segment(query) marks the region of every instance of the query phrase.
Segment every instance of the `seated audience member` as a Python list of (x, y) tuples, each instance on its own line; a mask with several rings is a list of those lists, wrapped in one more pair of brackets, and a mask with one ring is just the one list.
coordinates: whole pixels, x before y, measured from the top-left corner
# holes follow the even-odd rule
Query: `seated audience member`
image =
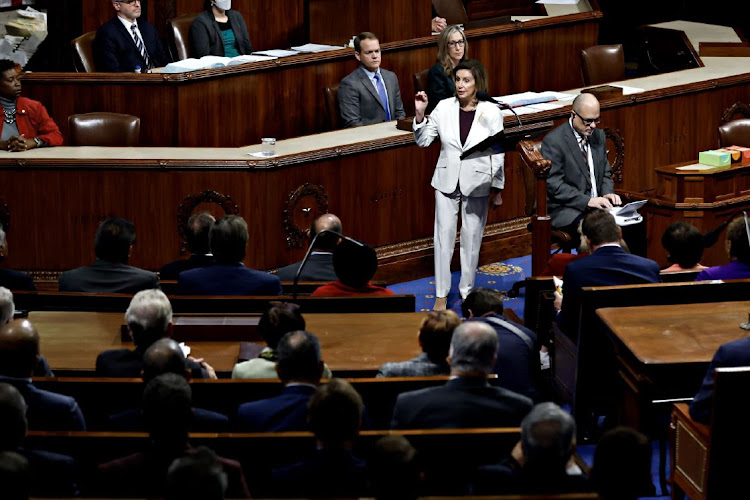
[(243, 261), (246, 255), (246, 249), (249, 237), (247, 224), (242, 217), (235, 215), (227, 215), (214, 222), (209, 233), (209, 243), (216, 262), (213, 266), (185, 271), (180, 274), (178, 280), (180, 290), (185, 294), (198, 295), (280, 295), (282, 291), (281, 282), (277, 276), (244, 267)]
[[(143, 418), (151, 439), (150, 445), (146, 450), (99, 465), (100, 494), (107, 496), (115, 496), (133, 498), (144, 498), (163, 497), (168, 469), (175, 459), (194, 453), (195, 449), (190, 445), (188, 438), (192, 417), (191, 405), (192, 395), (190, 386), (183, 376), (171, 373), (167, 373), (150, 380), (144, 389), (142, 403)], [(227, 496), (231, 498), (248, 498), (249, 494), (239, 462), (218, 457), (222, 467), (228, 478)]]
[(186, 234), (187, 247), (191, 254), (188, 259), (182, 259), (174, 261), (163, 266), (159, 271), (160, 280), (177, 280), (179, 273), (190, 269), (206, 267), (213, 265), (215, 261), (213, 256), (210, 252), (209, 241), (209, 231), (215, 220), (213, 216), (207, 212), (200, 212), (191, 216), (188, 220)]
[(376, 442), (367, 463), (368, 470), (371, 481), (372, 491), (376, 499), (403, 500), (415, 500), (418, 496), (420, 481), (420, 472), (416, 450), (403, 435), (389, 435), (381, 438)]
[[(285, 334), (295, 331), (304, 331), (306, 324), (297, 304), (278, 302), (270, 302), (270, 308), (264, 312), (259, 321), (258, 332), (262, 337), (267, 345), (257, 358), (235, 364), (232, 373), (232, 378), (274, 379), (278, 377), (276, 366), (278, 359), (277, 347), (280, 340)], [(324, 367), (323, 378), (331, 378), (331, 373), (328, 367)]]
[(327, 297), (335, 297), (365, 295), (395, 295), (392, 291), (385, 288), (372, 285), (370, 281), (377, 270), (378, 265), (376, 251), (366, 244), (361, 245), (347, 241), (339, 244), (333, 252), (333, 264), (338, 280), (320, 287), (313, 292), (311, 296)]
[(119, 218), (110, 218), (100, 223), (95, 236), (95, 249), (96, 259), (92, 266), (86, 266), (63, 272), (59, 279), (59, 290), (71, 292), (112, 293), (122, 293), (133, 294), (139, 291), (158, 287), (158, 280), (155, 273), (127, 265), (136, 236), (133, 223), (127, 220)]
[(216, 454), (208, 448), (200, 446), (192, 453), (176, 459), (172, 463), (167, 472), (165, 500), (223, 500), (227, 487), (228, 479)]
[[(4, 287), (0, 287), (0, 327), (2, 327), (13, 319), (15, 308), (15, 306), (12, 292)], [(55, 377), (45, 357), (40, 354), (38, 362), (34, 369), (33, 377)]]
[(284, 388), (280, 395), (262, 400), (245, 403), (239, 406), (237, 414), (237, 429), (246, 432), (308, 431), (307, 418), (307, 406), (319, 383), (324, 366), (321, 356), (320, 346), (316, 336), (306, 331), (293, 331), (284, 335), (278, 343), (276, 351), (277, 355), (276, 370)]
[[(318, 236), (315, 247), (309, 256), (299, 277), (299, 281), (332, 281), (337, 280), (333, 265), (333, 252), (341, 239), (334, 234), (325, 233)], [(326, 230), (334, 231), (339, 234), (343, 234), (341, 220), (334, 214), (326, 213), (315, 219), (311, 225), (309, 234), (310, 244), (321, 231)], [(293, 281), (300, 265), (301, 261), (278, 269), (278, 276), (283, 281)]]
[(139, 19), (142, 13), (140, 0), (112, 0), (112, 5), (116, 13), (114, 18), (103, 24), (97, 31), (93, 46), (96, 70), (100, 72), (146, 72), (151, 68), (164, 66), (170, 61), (162, 45), (156, 29), (151, 24)]
[(726, 238), (725, 247), (730, 259), (730, 263), (719, 266), (711, 267), (700, 272), (695, 281), (708, 280), (717, 280), (740, 279), (750, 278), (750, 243), (748, 233), (746, 226), (748, 223), (745, 217), (738, 217), (728, 225)]
[(80, 431), (87, 430), (82, 412), (74, 398), (39, 389), (33, 383), (31, 378), (39, 358), (39, 334), (30, 321), (25, 319), (10, 321), (0, 329), (0, 381), (13, 385), (22, 395), (26, 401), (28, 422), (30, 430), (59, 430)]
[[(10, 290), (25, 291), (31, 291), (35, 290), (35, 286), (32, 277), (22, 272), (5, 268), (0, 269), (0, 286)], [(1, 223), (0, 226), (0, 262), (4, 262), (8, 255), (8, 247), (7, 236)]]
[(527, 397), (500, 387), (491, 386), (486, 378), (493, 370), (497, 360), (498, 336), (492, 327), (485, 323), (475, 321), (462, 324), (454, 330), (449, 354), (452, 378), (442, 386), (403, 393), (398, 396), (394, 409), (391, 428), (398, 429), (467, 428), (517, 426), (532, 407), (532, 401)]
[(6, 500), (29, 500), (31, 493), (32, 478), (29, 464), (26, 458), (16, 452), (4, 451), (0, 453), (0, 483), (3, 489), (3, 498)]
[(342, 79), (339, 86), (338, 97), (341, 119), (345, 127), (361, 126), (405, 118), (405, 112), (400, 92), (398, 79), (395, 73), (381, 68), (381, 50), (377, 36), (369, 32), (362, 32), (354, 38), (354, 45), (355, 57), (360, 64), (358, 68)]
[(668, 252), (667, 259), (673, 265), (660, 271), (662, 274), (689, 271), (701, 271), (708, 268), (699, 263), (704, 251), (704, 246), (703, 235), (695, 226), (682, 222), (675, 222), (669, 226), (663, 235), (661, 242), (664, 249)]
[[(96, 361), (96, 375), (103, 377), (112, 377), (135, 378), (140, 377), (143, 369), (143, 357), (145, 352), (155, 341), (165, 337), (170, 337), (172, 329), (172, 307), (166, 295), (160, 290), (143, 290), (135, 295), (131, 301), (125, 315), (125, 320), (135, 346), (135, 350), (123, 349), (108, 350), (99, 354)], [(187, 362), (188, 368), (196, 378), (216, 378), (212, 368), (206, 363), (199, 364), (190, 358)]]
[(441, 100), (455, 96), (456, 91), (453, 72), (455, 67), (468, 56), (468, 43), (460, 25), (451, 25), (441, 31), (437, 41), (438, 45), (437, 62), (429, 69), (426, 92), (428, 99), (428, 105), (424, 113), (429, 114)]
[(501, 386), (505, 388), (535, 400), (539, 399), (538, 386), (541, 374), (540, 355), (540, 346), (535, 332), (525, 327), (511, 322), (503, 317), (503, 309), (502, 298), (497, 291), (486, 288), (474, 288), (462, 303), (462, 312), (464, 317), (471, 321), (479, 321), (487, 324), (495, 330), (499, 343), (494, 371), (497, 375)]
[(460, 319), (451, 309), (444, 311), (429, 311), (423, 320), (418, 335), (418, 341), (423, 353), (410, 360), (401, 362), (391, 362), (383, 364), (378, 371), (377, 377), (415, 377), (445, 375), (450, 374), (450, 366), (447, 360), (452, 335), (455, 328), (462, 323)]
[(253, 49), (245, 22), (241, 14), (235, 10), (231, 10), (232, 0), (206, 0), (204, 10), (196, 17), (190, 29), (190, 43), (193, 58), (200, 58), (207, 55), (229, 57), (252, 54)]
[(12, 152), (21, 152), (36, 148), (48, 146), (59, 146), (63, 144), (63, 137), (54, 121), (49, 116), (46, 109), (40, 102), (21, 96), (20, 67), (13, 61), (6, 59), (0, 59), (0, 101), (4, 110), (4, 121), (0, 123), (0, 149)]
[(551, 493), (584, 492), (591, 489), (588, 479), (577, 465), (572, 457), (575, 447), (576, 426), (573, 417), (554, 403), (547, 402), (536, 405), (521, 422), (521, 439), (512, 450), (511, 455), (497, 465), (480, 466), (476, 487), (477, 493), (482, 494), (505, 492), (522, 493)]
[[(143, 354), (142, 377), (144, 384), (156, 377), (165, 373), (173, 373), (185, 377), (189, 382), (192, 377), (191, 371), (187, 368), (186, 359), (182, 350), (177, 342), (169, 338), (161, 338), (153, 343)], [(200, 408), (192, 407), (192, 430), (196, 432), (224, 432), (228, 430), (229, 418), (223, 414)], [(107, 430), (122, 432), (136, 432), (145, 430), (141, 412), (139, 408), (132, 408), (110, 416)]]
[[(22, 445), (28, 428), (26, 416), (27, 406), (22, 395), (14, 386), (3, 382), (0, 386), (0, 452), (16, 452), (25, 458), (29, 463), (31, 475), (34, 479), (31, 488), (31, 493), (35, 496), (47, 497), (51, 496), (66, 497), (76, 496), (78, 492), (76, 484), (76, 467), (75, 460), (71, 457), (45, 451), (30, 449)], [(4, 498), (6, 484), (2, 482), (3, 494)]]
[(642, 497), (653, 497), (655, 493), (651, 475), (651, 462), (652, 450), (651, 445), (647, 437), (634, 429), (627, 427), (616, 427), (604, 433), (598, 442), (595, 450), (593, 466), (590, 473), (591, 483), (596, 490), (601, 500), (635, 500)]
[(689, 411), (690, 415), (695, 421), (707, 424), (710, 424), (714, 386), (715, 369), (725, 367), (735, 367), (750, 366), (750, 337), (746, 337), (721, 345), (714, 355), (708, 367), (700, 388), (690, 404)]
[(316, 448), (312, 455), (305, 461), (273, 470), (273, 478), (278, 487), (279, 494), (289, 497), (359, 497), (364, 495), (366, 483), (366, 463), (352, 454), (353, 443), (359, 433), (362, 417), (362, 398), (350, 384), (342, 379), (332, 379), (326, 384), (320, 386), (310, 400), (308, 410), (308, 424), (316, 439)]

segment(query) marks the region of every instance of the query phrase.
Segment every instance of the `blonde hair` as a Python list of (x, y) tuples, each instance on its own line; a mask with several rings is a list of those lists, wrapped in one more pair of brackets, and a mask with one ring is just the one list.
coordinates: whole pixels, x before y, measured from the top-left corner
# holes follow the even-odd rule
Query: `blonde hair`
[(438, 37), (438, 49), (437, 60), (441, 65), (445, 73), (449, 78), (453, 79), (453, 67), (448, 48), (448, 43), (453, 34), (460, 33), (464, 42), (464, 52), (462, 60), (465, 60), (468, 56), (468, 42), (466, 39), (463, 28), (458, 25), (450, 25), (443, 30)]

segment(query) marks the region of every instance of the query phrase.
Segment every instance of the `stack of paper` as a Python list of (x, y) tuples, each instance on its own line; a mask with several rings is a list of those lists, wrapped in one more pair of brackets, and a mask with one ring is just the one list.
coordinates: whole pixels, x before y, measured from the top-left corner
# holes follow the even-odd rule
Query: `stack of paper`
[(255, 55), (262, 55), (274, 57), (278, 58), (291, 56), (300, 54), (297, 50), (274, 49), (268, 49), (270, 50), (259, 51), (252, 53)]
[(277, 59), (273, 57), (253, 54), (251, 55), (242, 55), (231, 58), (219, 56), (205, 56), (199, 59), (189, 58), (171, 63), (167, 64), (164, 68), (162, 72), (167, 73), (177, 73), (201, 70), (235, 65)]
[(327, 45), (309, 43), (301, 46), (293, 47), (291, 48), (297, 52), (304, 53), (314, 53), (330, 51), (336, 50), (340, 50), (344, 48), (343, 46)]

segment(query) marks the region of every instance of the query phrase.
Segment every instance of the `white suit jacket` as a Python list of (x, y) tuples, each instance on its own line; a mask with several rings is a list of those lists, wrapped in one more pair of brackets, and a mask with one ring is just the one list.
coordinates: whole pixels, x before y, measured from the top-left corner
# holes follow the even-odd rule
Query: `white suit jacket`
[(505, 184), (504, 173), (504, 153), (497, 153), (491, 150), (475, 153), (465, 160), (460, 160), (460, 154), (490, 136), (503, 130), (503, 118), (500, 109), (492, 103), (479, 101), (473, 123), (465, 144), (461, 146), (460, 137), (459, 112), (460, 106), (457, 97), (441, 100), (430, 115), (418, 124), (414, 121), (413, 128), (416, 143), (422, 147), (428, 147), (438, 136), (441, 142), (441, 150), (431, 184), (437, 190), (449, 195), (455, 191), (458, 183), (462, 195), (478, 197), (489, 195), (491, 187), (503, 189)]

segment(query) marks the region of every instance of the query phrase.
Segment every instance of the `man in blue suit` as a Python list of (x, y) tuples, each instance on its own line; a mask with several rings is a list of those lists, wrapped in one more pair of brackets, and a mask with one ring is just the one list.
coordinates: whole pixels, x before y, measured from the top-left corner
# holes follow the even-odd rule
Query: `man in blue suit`
[(213, 266), (185, 271), (179, 274), (178, 283), (182, 294), (201, 295), (280, 295), (282, 291), (281, 281), (278, 277), (265, 272), (245, 268), (242, 262), (245, 257), (249, 235), (246, 222), (238, 215), (227, 215), (214, 223), (209, 233), (210, 247), (217, 263)]
[(148, 69), (165, 66), (169, 60), (159, 39), (156, 29), (146, 21), (137, 21), (141, 14), (141, 0), (113, 0), (112, 3), (117, 15), (98, 29), (96, 35), (93, 46), (96, 70), (102, 72), (132, 72), (139, 68), (145, 73)]
[(279, 342), (277, 349), (278, 358), (276, 369), (285, 388), (279, 396), (240, 405), (237, 416), (237, 428), (243, 431), (250, 432), (301, 431), (308, 430), (307, 419), (307, 411), (308, 401), (315, 392), (323, 372), (323, 364), (318, 338), (305, 330), (286, 333)]

